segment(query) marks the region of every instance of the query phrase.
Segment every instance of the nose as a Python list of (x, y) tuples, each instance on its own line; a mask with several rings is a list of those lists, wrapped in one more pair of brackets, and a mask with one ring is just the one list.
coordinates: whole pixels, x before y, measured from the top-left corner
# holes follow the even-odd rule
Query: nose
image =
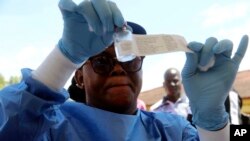
[(110, 75), (114, 76), (121, 75), (126, 75), (127, 73), (120, 64), (121, 63), (116, 62), (115, 64), (114, 62), (113, 68), (110, 74)]
[(176, 86), (178, 84), (173, 81), (171, 81), (170, 85), (172, 86)]

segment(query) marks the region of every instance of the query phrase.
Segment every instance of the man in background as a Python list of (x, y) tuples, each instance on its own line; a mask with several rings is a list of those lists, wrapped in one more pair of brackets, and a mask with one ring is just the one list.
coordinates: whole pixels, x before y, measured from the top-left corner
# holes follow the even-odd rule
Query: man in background
[(188, 116), (191, 112), (189, 106), (189, 102), (187, 97), (186, 96), (182, 86), (181, 77), (180, 72), (175, 68), (168, 68), (164, 74), (164, 80), (163, 85), (165, 92), (165, 96), (159, 101), (150, 107), (150, 111), (158, 111), (169, 112), (177, 114), (187, 118)]

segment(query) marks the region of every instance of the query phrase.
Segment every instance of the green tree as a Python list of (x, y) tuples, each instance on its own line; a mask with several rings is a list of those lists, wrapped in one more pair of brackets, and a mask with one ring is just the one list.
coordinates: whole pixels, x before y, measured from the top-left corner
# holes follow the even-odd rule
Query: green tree
[(17, 83), (22, 79), (18, 76), (11, 76), (8, 82), (9, 85)]
[(2, 89), (6, 84), (4, 76), (1, 74), (0, 75), (0, 89)]

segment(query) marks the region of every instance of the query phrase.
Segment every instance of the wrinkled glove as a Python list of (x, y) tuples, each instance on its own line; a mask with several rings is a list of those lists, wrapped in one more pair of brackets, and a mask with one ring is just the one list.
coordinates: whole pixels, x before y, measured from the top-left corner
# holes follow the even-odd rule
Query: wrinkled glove
[[(229, 40), (223, 40), (218, 42), (216, 38), (211, 37), (206, 40), (205, 44), (200, 43), (196, 42), (189, 42), (188, 47), (196, 53), (186, 53), (187, 60), (182, 71), (182, 77), (185, 91), (190, 101), (190, 104), (193, 116), (193, 120), (194, 124), (202, 128), (209, 130), (218, 130), (222, 128), (227, 124), (228, 120), (228, 115), (225, 109), (224, 103), (229, 92), (231, 88), (235, 78), (241, 61), (246, 51), (248, 44), (248, 37), (246, 34), (241, 40), (240, 44), (234, 56), (231, 58), (233, 43)], [(214, 64), (208, 68), (205, 71), (198, 68), (208, 65), (214, 58)]]
[(84, 1), (77, 6), (72, 0), (60, 0), (59, 5), (63, 18), (64, 22), (64, 28), (62, 37), (58, 44), (59, 49), (64, 55), (74, 63), (78, 64), (86, 60), (90, 57), (95, 55), (101, 52), (113, 42), (113, 38), (114, 28), (118, 27), (122, 28), (125, 23), (122, 15), (120, 11), (117, 7), (115, 3), (105, 0), (88, 0)]

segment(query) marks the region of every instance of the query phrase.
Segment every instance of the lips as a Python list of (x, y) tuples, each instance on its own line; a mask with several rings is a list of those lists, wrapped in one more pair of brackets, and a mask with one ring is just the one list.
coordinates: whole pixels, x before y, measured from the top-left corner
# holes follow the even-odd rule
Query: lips
[(122, 78), (118, 77), (119, 78), (114, 78), (110, 79), (107, 81), (106, 82), (105, 87), (104, 85), (105, 89), (116, 88), (123, 88), (128, 87), (132, 88), (132, 84), (131, 83), (127, 78), (123, 78), (122, 76)]
[(119, 83), (117, 84), (113, 84), (109, 85), (106, 87), (104, 88), (108, 89), (115, 88), (119, 88), (120, 87), (121, 88), (128, 87), (132, 88), (133, 87), (129, 84), (123, 84)]

